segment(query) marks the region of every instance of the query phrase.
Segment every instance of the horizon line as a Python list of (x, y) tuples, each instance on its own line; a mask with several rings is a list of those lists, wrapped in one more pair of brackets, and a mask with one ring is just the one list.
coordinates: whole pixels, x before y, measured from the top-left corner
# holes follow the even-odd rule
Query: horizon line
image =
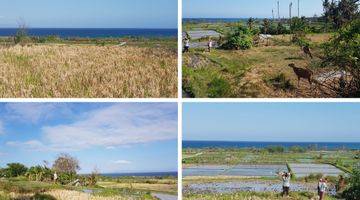
[[(160, 28), (154, 27), (156, 28), (143, 27), (145, 28), (135, 27), (131, 28), (127, 27), (27, 27), (27, 29), (164, 29), (173, 30), (178, 29), (177, 27), (171, 28)], [(0, 27), (0, 29), (17, 29), (20, 27)]]
[(338, 142), (332, 141), (316, 141), (318, 142), (310, 141), (261, 141), (253, 140), (255, 141), (245, 140), (238, 140), (234, 141), (224, 140), (181, 140), (184, 142), (256, 142), (273, 143), (280, 143), (278, 142), (287, 143), (359, 143), (360, 145), (360, 141), (358, 142), (342, 141)]

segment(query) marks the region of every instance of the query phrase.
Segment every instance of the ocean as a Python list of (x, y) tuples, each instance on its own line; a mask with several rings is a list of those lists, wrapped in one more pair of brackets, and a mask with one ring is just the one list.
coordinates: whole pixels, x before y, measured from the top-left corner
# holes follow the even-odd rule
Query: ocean
[(331, 142), (248, 142), (236, 141), (232, 142), (224, 141), (183, 141), (183, 148), (253, 148), (265, 148), (271, 146), (282, 146), (287, 148), (289, 147), (296, 146), (300, 146), (305, 148), (312, 147), (322, 150), (348, 149), (359, 150), (360, 150), (360, 143), (345, 143), (337, 142), (339, 143)]
[(116, 173), (100, 174), (103, 176), (116, 178), (117, 177), (135, 176), (136, 177), (160, 177), (169, 176), (173, 176), (177, 177), (177, 172), (139, 172), (137, 173)]
[[(177, 37), (177, 29), (142, 29), (120, 28), (108, 28), (104, 29), (90, 28), (30, 28), (27, 30), (29, 35), (42, 37), (43, 36), (54, 36), (52, 35), (58, 36), (62, 38), (99, 38), (120, 37), (149, 37), (153, 38), (166, 37)], [(17, 30), (16, 28), (0, 28), (0, 36), (4, 37), (8, 36), (12, 36), (16, 34)]]
[(237, 22), (242, 21), (243, 22), (248, 20), (250, 18), (183, 18), (183, 22), (186, 23), (191, 23), (189, 22), (196, 23), (212, 23), (227, 22), (225, 23)]

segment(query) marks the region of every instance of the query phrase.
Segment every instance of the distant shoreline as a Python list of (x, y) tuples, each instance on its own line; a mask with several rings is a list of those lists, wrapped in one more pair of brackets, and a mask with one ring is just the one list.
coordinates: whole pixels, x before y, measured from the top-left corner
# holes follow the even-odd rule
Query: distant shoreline
[(344, 149), (342, 148), (360, 150), (360, 142), (280, 142), (271, 142), (249, 141), (194, 141), (188, 140), (183, 142), (183, 148), (265, 148), (271, 146), (282, 146), (287, 148), (294, 146), (298, 146), (307, 148), (312, 146), (318, 149), (326, 149), (330, 150), (339, 149)]
[(133, 173), (106, 173), (100, 174), (100, 176), (109, 177), (117, 178), (118, 177), (160, 177), (173, 176), (177, 177), (178, 173), (176, 172), (137, 172)]
[[(178, 29), (163, 29), (157, 28), (153, 29), (141, 28), (28, 28), (27, 31), (29, 36), (34, 37), (40, 37), (57, 36), (61, 38), (119, 38), (132, 37), (155, 38), (168, 38), (177, 37)], [(0, 28), (0, 37), (10, 37), (15, 35), (18, 29), (19, 28)]]

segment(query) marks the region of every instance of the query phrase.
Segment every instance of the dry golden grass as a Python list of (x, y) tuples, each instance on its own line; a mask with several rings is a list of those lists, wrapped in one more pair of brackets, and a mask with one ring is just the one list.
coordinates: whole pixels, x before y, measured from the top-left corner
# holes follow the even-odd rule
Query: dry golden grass
[(26, 47), (16, 46), (8, 48), (0, 48), (0, 97), (7, 98), (13, 98), (17, 97), (28, 98), (42, 98), (46, 97), (65, 98), (110, 98), (117, 97), (115, 98), (177, 97), (177, 53), (173, 50), (161, 48), (139, 47), (102, 46), (90, 45), (34, 45)]
[(105, 188), (121, 188), (121, 189), (125, 188), (139, 190), (148, 190), (152, 191), (165, 192), (167, 193), (172, 192), (176, 192), (177, 190), (177, 185), (176, 183), (172, 184), (160, 183), (151, 184), (145, 183), (125, 183), (105, 182), (99, 182), (98, 185)]
[[(308, 39), (312, 42), (317, 44), (321, 43), (326, 42), (331, 38), (332, 34), (328, 33), (323, 33), (321, 34), (309, 34), (305, 37)], [(286, 41), (290, 41), (292, 36), (291, 34), (286, 34), (284, 35), (278, 35), (272, 36), (276, 39), (278, 39)]]
[[(140, 199), (138, 197), (124, 196), (119, 195), (107, 196), (96, 196), (77, 191), (67, 190), (52, 190), (41, 194), (44, 195), (48, 195), (58, 200), (136, 200)], [(4, 198), (5, 199), (27, 200), (31, 200), (34, 199), (34, 195), (36, 195), (32, 193), (26, 194), (11, 193), (9, 194), (2, 194), (0, 191), (0, 199)]]

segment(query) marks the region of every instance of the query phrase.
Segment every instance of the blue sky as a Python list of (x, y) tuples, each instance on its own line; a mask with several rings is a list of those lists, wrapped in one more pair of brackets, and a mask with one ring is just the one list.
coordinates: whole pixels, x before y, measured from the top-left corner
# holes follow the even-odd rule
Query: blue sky
[[(183, 0), (183, 17), (186, 18), (243, 18), (251, 17), (264, 18), (272, 18), (272, 9), (274, 9), (275, 15), (277, 17), (277, 0), (210, 0)], [(322, 5), (322, 0), (300, 0), (300, 15), (305, 16), (314, 16), (314, 14), (321, 15), (323, 10)], [(289, 17), (289, 6), (290, 2), (293, 2), (293, 16), (297, 15), (297, 0), (280, 0), (280, 17)]]
[(177, 0), (1, 0), (0, 13), (0, 27), (17, 27), (18, 20), (23, 19), (29, 27), (52, 28), (177, 28)]
[(59, 153), (69, 153), (80, 161), (81, 173), (90, 173), (95, 167), (102, 173), (147, 172), (177, 171), (177, 103), (118, 103), (114, 104), (106, 103), (15, 103), (10, 104), (0, 103), (0, 167), (4, 167), (6, 163), (15, 162), (21, 162), (28, 166), (42, 164), (45, 159), (51, 164)]
[(183, 107), (183, 140), (232, 141), (267, 141), (272, 142), (276, 141), (293, 142), (360, 142), (360, 128), (359, 124), (360, 118), (360, 103), (236, 103), (204, 103), (200, 104), (194, 103), (185, 103)]

